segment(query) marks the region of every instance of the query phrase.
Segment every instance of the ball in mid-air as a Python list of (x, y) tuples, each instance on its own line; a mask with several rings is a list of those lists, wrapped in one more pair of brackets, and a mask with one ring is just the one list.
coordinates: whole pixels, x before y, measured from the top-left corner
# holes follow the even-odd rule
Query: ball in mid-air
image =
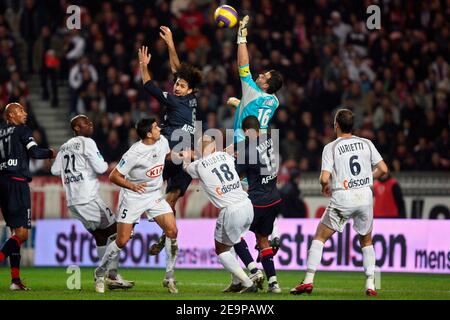
[(237, 24), (238, 20), (238, 14), (236, 10), (232, 7), (228, 5), (221, 5), (215, 10), (214, 17), (217, 26), (221, 28), (231, 28), (235, 26)]

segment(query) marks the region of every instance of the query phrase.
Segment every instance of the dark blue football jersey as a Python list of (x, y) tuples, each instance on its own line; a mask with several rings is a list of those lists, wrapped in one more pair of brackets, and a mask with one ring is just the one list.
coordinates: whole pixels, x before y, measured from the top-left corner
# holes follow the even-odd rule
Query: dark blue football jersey
[(31, 175), (29, 169), (29, 158), (45, 159), (50, 157), (52, 153), (49, 149), (39, 148), (32, 135), (31, 129), (25, 125), (1, 124), (0, 127), (0, 175), (11, 175), (27, 179), (29, 181), (31, 181)]
[(172, 134), (175, 130), (180, 129), (182, 134), (189, 134), (193, 137), (195, 129), (196, 113), (196, 109), (198, 104), (197, 97), (193, 94), (189, 94), (185, 96), (177, 96), (168, 92), (164, 92), (153, 83), (152, 79), (144, 84), (144, 88), (163, 105), (166, 106), (166, 110), (163, 122), (161, 125), (161, 133), (168, 139), (171, 150), (181, 139), (180, 136), (172, 136)]
[(247, 178), (249, 187), (248, 191), (249, 197), (253, 205), (262, 206), (269, 205), (281, 199), (280, 195), (276, 186), (278, 170), (278, 163), (275, 152), (272, 137), (262, 134), (256, 139), (249, 139), (248, 137), (243, 141), (237, 144), (236, 149), (237, 154), (236, 161), (236, 168), (239, 175)]

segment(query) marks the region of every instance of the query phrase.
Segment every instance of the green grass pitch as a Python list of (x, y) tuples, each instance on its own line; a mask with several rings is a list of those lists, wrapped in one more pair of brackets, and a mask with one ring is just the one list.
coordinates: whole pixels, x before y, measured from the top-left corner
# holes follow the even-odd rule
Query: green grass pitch
[(0, 271), (0, 299), (29, 299), (96, 300), (100, 299), (115, 300), (133, 299), (168, 300), (226, 300), (255, 299), (308, 300), (317, 299), (324, 300), (337, 299), (341, 300), (370, 299), (382, 300), (401, 299), (429, 299), (450, 300), (450, 275), (381, 273), (381, 286), (378, 297), (367, 297), (363, 294), (364, 284), (364, 276), (362, 272), (317, 272), (313, 295), (292, 296), (288, 291), (302, 279), (304, 272), (300, 271), (278, 271), (278, 280), (283, 290), (282, 294), (275, 295), (260, 291), (256, 294), (229, 294), (221, 293), (222, 289), (228, 285), (231, 277), (223, 270), (175, 270), (180, 293), (175, 295), (169, 293), (162, 286), (162, 279), (165, 271), (161, 269), (121, 269), (121, 274), (127, 279), (136, 280), (136, 286), (128, 291), (117, 290), (111, 291), (107, 290), (104, 295), (95, 293), (93, 286), (93, 268), (81, 268), (81, 290), (68, 290), (66, 284), (68, 276), (65, 268), (23, 268), (21, 274), (27, 285), (31, 287), (33, 291), (25, 292), (10, 292), (9, 287), (9, 268), (3, 267)]

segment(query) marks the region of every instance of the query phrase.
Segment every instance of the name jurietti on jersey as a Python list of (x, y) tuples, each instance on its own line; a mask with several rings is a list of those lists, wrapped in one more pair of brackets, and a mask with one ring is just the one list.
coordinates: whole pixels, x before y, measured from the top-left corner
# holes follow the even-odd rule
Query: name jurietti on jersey
[(355, 143), (345, 144), (341, 145), (338, 147), (339, 155), (341, 155), (347, 152), (352, 152), (362, 150), (364, 150), (364, 144), (361, 142), (353, 142)]

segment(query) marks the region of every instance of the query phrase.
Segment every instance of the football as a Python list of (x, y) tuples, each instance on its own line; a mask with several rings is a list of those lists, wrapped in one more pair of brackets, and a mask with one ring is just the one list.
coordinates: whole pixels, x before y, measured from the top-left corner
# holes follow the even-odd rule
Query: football
[(237, 24), (238, 20), (238, 14), (236, 10), (232, 7), (228, 5), (223, 5), (218, 7), (215, 11), (214, 15), (214, 19), (216, 23), (217, 26), (221, 28), (231, 28), (235, 26)]

